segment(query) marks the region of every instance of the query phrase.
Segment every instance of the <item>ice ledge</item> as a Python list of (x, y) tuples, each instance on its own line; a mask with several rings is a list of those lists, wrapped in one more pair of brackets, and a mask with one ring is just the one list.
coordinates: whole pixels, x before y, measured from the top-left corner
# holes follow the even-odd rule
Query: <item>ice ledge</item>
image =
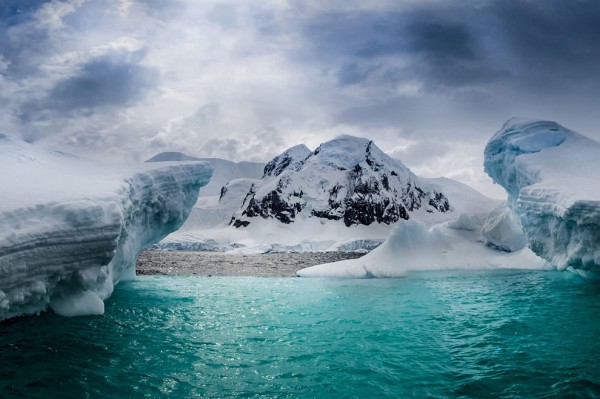
[(519, 216), (530, 247), (533, 251), (559, 269), (571, 268), (592, 273), (600, 272), (600, 187), (597, 182), (600, 178), (600, 143), (563, 127), (555, 122), (513, 119), (505, 123), (501, 130), (494, 135), (487, 144), (484, 155), (484, 164), (486, 172), (507, 191), (510, 205)]
[[(181, 226), (197, 199), (200, 187), (207, 184), (212, 172), (206, 164), (196, 163), (161, 166), (132, 172), (103, 168), (61, 155), (40, 153), (18, 144), (28, 154), (25, 163), (21, 157), (6, 160), (15, 151), (6, 143), (0, 143), (0, 157), (8, 166), (0, 177), (0, 185), (11, 192), (7, 201), (0, 201), (0, 320), (21, 315), (38, 313), (50, 307), (57, 313), (66, 316), (102, 314), (104, 310), (103, 300), (110, 296), (116, 283), (135, 275), (135, 258), (142, 249), (158, 241)], [(37, 183), (45, 180), (63, 188), (59, 194), (40, 191)], [(22, 207), (14, 207), (14, 198), (23, 197)]]

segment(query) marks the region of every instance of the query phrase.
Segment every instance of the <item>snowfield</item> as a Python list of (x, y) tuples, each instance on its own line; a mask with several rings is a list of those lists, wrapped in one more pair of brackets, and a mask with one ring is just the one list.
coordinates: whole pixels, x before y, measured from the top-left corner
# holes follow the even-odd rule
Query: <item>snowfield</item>
[(530, 247), (537, 254), (559, 269), (572, 268), (582, 274), (597, 274), (600, 270), (600, 143), (568, 129), (554, 122), (534, 120), (513, 119), (506, 122), (500, 131), (491, 138), (485, 149), (485, 170), (495, 182), (503, 186), (508, 194), (509, 204), (519, 216)]
[(58, 314), (68, 316), (102, 314), (104, 310), (103, 300), (110, 296), (116, 283), (135, 275), (135, 258), (142, 249), (158, 241), (182, 225), (198, 197), (199, 188), (209, 181), (212, 169), (204, 163), (148, 164), (127, 169), (102, 166), (67, 154), (33, 146), (7, 135), (0, 135), (0, 158), (3, 168), (0, 178), (0, 185), (3, 189), (0, 195), (0, 320), (20, 315), (38, 313), (50, 307)]
[[(371, 140), (349, 136), (342, 136), (323, 144), (311, 152), (304, 144), (292, 147), (266, 164), (262, 179), (237, 178), (225, 183), (219, 197), (201, 197), (183, 227), (159, 243), (158, 248), (174, 250), (204, 250), (230, 252), (239, 254), (273, 252), (330, 251), (336, 250), (366, 252), (380, 245), (389, 234), (394, 222), (400, 218), (408, 218), (421, 221), (428, 226), (452, 219), (461, 213), (487, 214), (501, 202), (490, 199), (462, 183), (446, 178), (429, 179), (416, 177), (404, 164), (384, 154)], [(439, 206), (443, 202), (450, 208)]]

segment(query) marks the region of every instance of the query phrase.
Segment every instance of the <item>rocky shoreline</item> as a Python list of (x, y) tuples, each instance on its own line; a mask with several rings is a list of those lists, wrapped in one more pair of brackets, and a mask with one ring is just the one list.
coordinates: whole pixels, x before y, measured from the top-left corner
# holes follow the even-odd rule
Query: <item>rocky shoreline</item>
[(319, 264), (357, 258), (365, 255), (360, 253), (344, 252), (313, 252), (291, 253), (274, 253), (243, 255), (235, 255), (217, 252), (144, 250), (138, 257), (136, 268), (136, 275), (163, 275), (186, 276), (245, 276), (268, 277), (296, 277), (298, 270)]

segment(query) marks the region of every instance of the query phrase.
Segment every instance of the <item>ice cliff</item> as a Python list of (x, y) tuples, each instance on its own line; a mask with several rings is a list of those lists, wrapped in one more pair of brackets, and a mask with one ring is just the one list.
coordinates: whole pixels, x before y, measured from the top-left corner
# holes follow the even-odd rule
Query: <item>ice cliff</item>
[(573, 268), (583, 274), (600, 272), (600, 143), (568, 129), (554, 122), (535, 120), (511, 119), (490, 139), (485, 149), (484, 162), (485, 170), (495, 182), (503, 186), (507, 192), (510, 207), (518, 214), (530, 248), (537, 254), (559, 269)]
[(147, 165), (124, 169), (104, 166), (59, 152), (33, 146), (6, 135), (0, 135), (0, 159), (3, 169), (0, 175), (0, 303), (0, 320), (20, 315), (38, 313), (50, 307), (58, 314), (68, 316), (102, 314), (104, 309), (103, 300), (110, 296), (116, 283), (135, 275), (135, 259), (140, 250), (158, 241), (181, 226), (197, 199), (200, 187), (207, 184), (211, 175), (211, 167), (202, 163)]

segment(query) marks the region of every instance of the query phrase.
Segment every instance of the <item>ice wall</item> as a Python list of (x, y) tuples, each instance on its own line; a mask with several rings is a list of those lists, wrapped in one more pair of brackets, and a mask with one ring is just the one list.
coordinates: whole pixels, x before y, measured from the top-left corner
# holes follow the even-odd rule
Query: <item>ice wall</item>
[(66, 316), (102, 314), (104, 310), (103, 300), (110, 296), (116, 283), (135, 275), (135, 259), (141, 249), (158, 241), (181, 226), (197, 199), (199, 190), (210, 179), (211, 168), (201, 163), (137, 167), (135, 171), (103, 167), (65, 154), (38, 148), (0, 134), (0, 161), (3, 165), (3, 172), (0, 176), (0, 313), (0, 320), (20, 315), (38, 313), (50, 307), (57, 313)]
[(584, 274), (597, 274), (600, 270), (600, 183), (600, 143), (570, 130), (554, 122), (533, 120), (511, 119), (490, 139), (485, 149), (484, 160), (485, 170), (495, 181), (506, 189), (510, 206), (519, 216), (530, 247), (533, 251), (559, 269), (572, 268)]

